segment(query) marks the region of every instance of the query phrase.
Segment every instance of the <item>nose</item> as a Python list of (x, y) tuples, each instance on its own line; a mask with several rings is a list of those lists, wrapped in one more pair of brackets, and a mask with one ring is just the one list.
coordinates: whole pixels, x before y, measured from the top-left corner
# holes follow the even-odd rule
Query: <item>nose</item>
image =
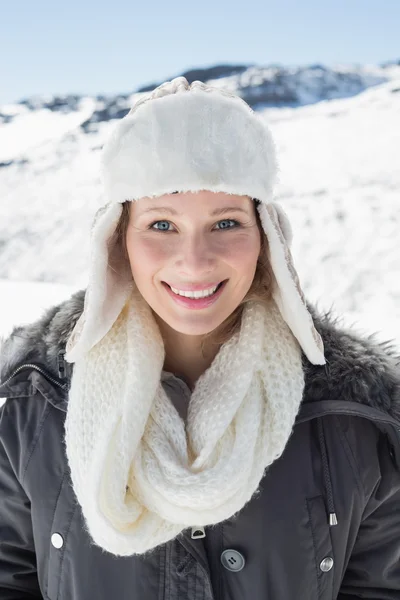
[(194, 281), (214, 271), (217, 259), (209, 240), (206, 239), (204, 235), (187, 236), (180, 246), (180, 251), (177, 257), (175, 266), (178, 272), (183, 276), (188, 276)]

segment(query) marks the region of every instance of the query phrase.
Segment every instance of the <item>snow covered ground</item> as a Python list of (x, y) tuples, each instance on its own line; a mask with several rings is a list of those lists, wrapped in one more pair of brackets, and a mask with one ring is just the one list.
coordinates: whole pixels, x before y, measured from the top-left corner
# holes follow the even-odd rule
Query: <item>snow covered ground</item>
[(14, 326), (26, 324), (33, 322), (42, 316), (43, 312), (48, 308), (70, 297), (78, 288), (56, 284), (29, 282), (16, 282), (4, 280), (0, 280), (0, 299), (1, 303), (0, 320), (0, 336), (5, 337), (9, 334)]
[[(391, 78), (352, 97), (327, 100), (295, 108), (268, 108), (260, 112), (270, 125), (277, 142), (281, 171), (277, 197), (287, 211), (294, 228), (293, 254), (306, 295), (322, 309), (332, 308), (349, 324), (366, 333), (376, 332), (380, 340), (392, 339), (400, 347), (400, 76), (395, 69)], [(50, 110), (39, 103), (38, 109), (25, 109), (20, 105), (0, 107), (3, 123), (0, 127), (0, 334), (5, 335), (13, 325), (34, 320), (43, 310), (86, 285), (90, 226), (95, 210), (104, 202), (99, 177), (99, 151), (112, 126), (112, 121), (101, 121), (88, 128), (83, 126), (98, 108), (98, 99), (80, 98), (70, 109)], [(132, 96), (123, 102), (133, 102)]]
[(332, 303), (336, 311), (359, 323), (367, 331), (377, 331), (381, 337), (394, 338), (400, 344), (400, 79), (368, 90), (353, 98), (329, 101), (301, 108), (266, 111), (265, 116), (270, 122), (278, 143), (281, 160), (281, 181), (278, 198), (287, 209), (293, 223), (294, 233), (293, 252), (302, 283), (309, 297), (325, 308)]

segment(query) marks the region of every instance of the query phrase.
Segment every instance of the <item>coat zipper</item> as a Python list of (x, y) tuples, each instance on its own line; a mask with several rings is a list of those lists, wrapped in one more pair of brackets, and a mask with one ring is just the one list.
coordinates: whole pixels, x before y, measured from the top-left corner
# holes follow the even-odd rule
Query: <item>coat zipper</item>
[(191, 538), (193, 539), (197, 539), (206, 537), (206, 535), (204, 527), (200, 526), (196, 527), (192, 527), (191, 530)]
[[(34, 369), (42, 374), (49, 380), (59, 387), (64, 390), (68, 390), (68, 383), (62, 384), (51, 376), (50, 374), (40, 367), (35, 364), (31, 363), (26, 363), (21, 365), (9, 376), (7, 380), (0, 384), (0, 388), (6, 385), (17, 373), (26, 368)], [(65, 379), (66, 367), (66, 362), (64, 358), (65, 353), (64, 350), (58, 351), (58, 371), (61, 379)]]

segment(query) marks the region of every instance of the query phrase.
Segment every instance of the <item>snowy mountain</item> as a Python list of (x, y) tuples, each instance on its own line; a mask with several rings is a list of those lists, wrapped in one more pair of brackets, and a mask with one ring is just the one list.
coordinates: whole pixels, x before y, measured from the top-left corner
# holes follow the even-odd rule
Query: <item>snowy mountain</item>
[[(228, 89), (239, 95), (255, 109), (280, 106), (297, 107), (325, 100), (354, 96), (368, 88), (398, 77), (400, 72), (400, 65), (392, 62), (380, 67), (344, 67), (328, 68), (321, 65), (314, 65), (306, 67), (291, 67), (274, 66), (262, 67), (243, 65), (222, 65), (201, 69), (195, 69), (181, 73), (190, 83), (196, 80), (206, 81), (216, 87), (220, 86)], [(17, 104), (0, 106), (0, 124), (8, 124), (31, 113), (44, 110), (63, 115), (80, 112), (83, 97), (75, 95), (65, 96), (39, 96), (22, 100)], [(114, 119), (123, 117), (129, 110), (134, 94), (123, 94), (108, 97), (101, 95), (91, 98), (93, 104), (87, 119), (80, 123), (80, 127), (87, 132), (97, 131), (96, 124)], [(163, 82), (158, 82), (138, 89), (136, 93), (144, 93), (152, 90)], [(10, 160), (5, 159), (3, 154), (3, 166), (8, 166)]]
[[(321, 101), (353, 96), (372, 86), (378, 85), (399, 76), (400, 66), (395, 63), (388, 63), (382, 67), (365, 66), (361, 67), (341, 66), (330, 68), (318, 64), (305, 67), (284, 67), (277, 65), (262, 67), (246, 65), (212, 67), (207, 69), (197, 69), (188, 71), (183, 74), (190, 83), (195, 80), (207, 81), (213, 86), (226, 88), (241, 96), (252, 107), (257, 110), (264, 108), (276, 106), (296, 107)], [(137, 90), (141, 92), (151, 91), (161, 82)]]
[[(400, 341), (400, 65), (393, 63), (378, 67), (339, 67), (331, 70), (321, 66), (284, 68), (280, 67), (222, 66), (184, 74), (190, 80), (198, 79), (233, 90), (247, 100), (268, 121), (278, 144), (281, 174), (277, 197), (289, 213), (295, 233), (293, 251), (297, 267), (307, 295), (322, 308), (333, 306), (338, 313), (369, 331), (378, 331), (383, 338), (394, 338)], [(82, 97), (78, 96), (30, 98), (15, 104), (0, 106), (0, 279), (17, 282), (45, 282), (78, 288), (86, 285), (90, 225), (95, 209), (104, 202), (99, 177), (99, 152), (115, 119), (124, 116), (138, 95), (146, 90), (142, 88), (135, 93), (112, 96)]]

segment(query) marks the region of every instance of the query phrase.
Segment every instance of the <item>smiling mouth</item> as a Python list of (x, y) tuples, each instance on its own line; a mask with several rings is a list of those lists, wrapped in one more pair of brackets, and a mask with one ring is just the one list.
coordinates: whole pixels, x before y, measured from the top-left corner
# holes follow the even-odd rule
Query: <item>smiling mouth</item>
[[(225, 279), (218, 284), (214, 292), (212, 293), (214, 294), (219, 290), (224, 283), (228, 281), (228, 279)], [(179, 291), (186, 292), (184, 291), (190, 292), (199, 291), (203, 291), (209, 288), (204, 288), (204, 290), (181, 290)], [(167, 282), (163, 281), (162, 283), (165, 285), (167, 285), (171, 290), (172, 292), (172, 288)]]

